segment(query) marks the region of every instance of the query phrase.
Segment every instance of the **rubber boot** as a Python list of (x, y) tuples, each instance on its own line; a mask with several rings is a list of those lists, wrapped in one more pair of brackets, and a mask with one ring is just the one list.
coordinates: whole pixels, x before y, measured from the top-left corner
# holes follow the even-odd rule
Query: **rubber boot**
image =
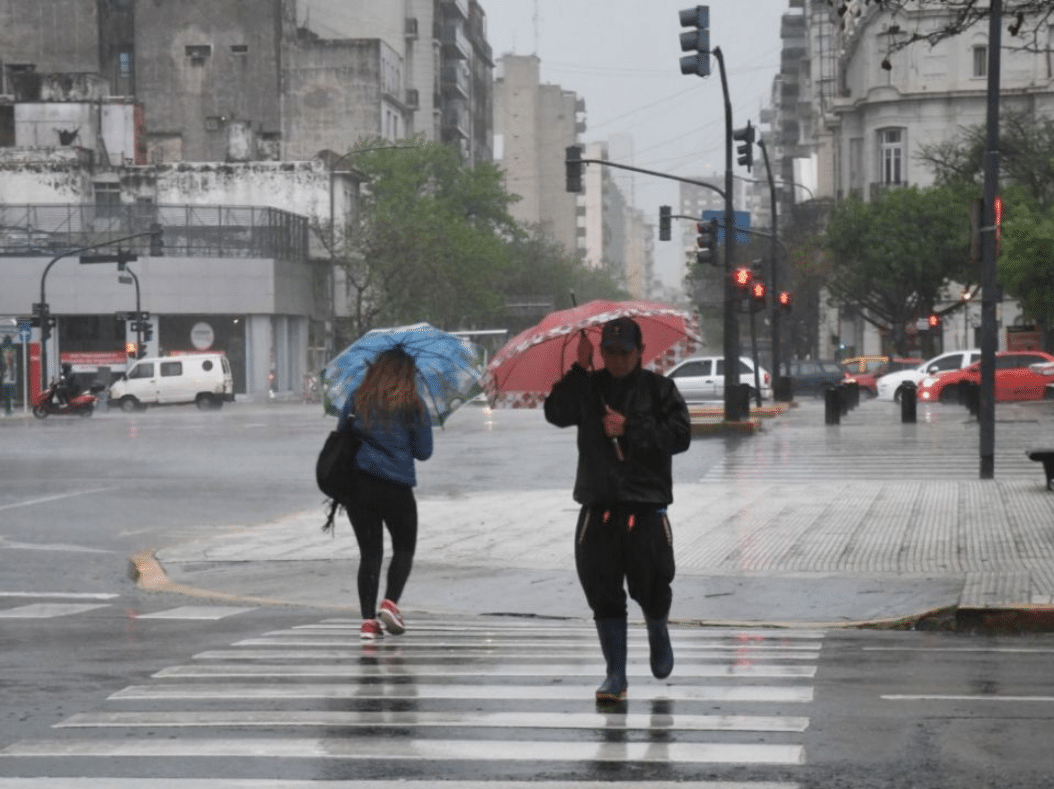
[(607, 676), (596, 691), (596, 702), (601, 703), (612, 703), (625, 701), (627, 693), (626, 665), (627, 653), (627, 620), (623, 618), (607, 618), (595, 620), (602, 651), (606, 662)]
[(667, 619), (653, 619), (645, 617), (649, 641), (651, 670), (654, 676), (659, 679), (664, 679), (671, 674), (674, 664), (674, 657), (667, 626)]

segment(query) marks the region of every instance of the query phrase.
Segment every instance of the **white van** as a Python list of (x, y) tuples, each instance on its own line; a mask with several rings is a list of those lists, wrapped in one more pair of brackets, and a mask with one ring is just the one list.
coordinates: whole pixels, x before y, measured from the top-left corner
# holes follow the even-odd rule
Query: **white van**
[(194, 403), (203, 410), (222, 407), (224, 401), (234, 401), (233, 380), (229, 360), (223, 354), (210, 353), (144, 358), (135, 361), (125, 374), (111, 385), (109, 392), (109, 403), (118, 405), (127, 413), (152, 404)]

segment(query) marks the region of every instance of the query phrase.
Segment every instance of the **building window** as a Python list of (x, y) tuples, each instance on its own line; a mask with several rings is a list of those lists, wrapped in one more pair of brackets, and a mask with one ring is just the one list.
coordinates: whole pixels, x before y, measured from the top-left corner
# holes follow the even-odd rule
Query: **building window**
[(187, 45), (185, 48), (185, 55), (195, 65), (203, 65), (207, 59), (211, 56), (211, 45)]
[(887, 186), (894, 185), (901, 185), (904, 181), (903, 165), (904, 157), (903, 131), (899, 129), (888, 129), (879, 132), (880, 174), (880, 183)]
[(249, 47), (245, 44), (236, 44), (230, 46), (231, 53), (236, 56), (247, 56), (249, 52)]
[(986, 45), (978, 45), (973, 47), (972, 51), (973, 57), (973, 77), (978, 78), (987, 78), (988, 49)]

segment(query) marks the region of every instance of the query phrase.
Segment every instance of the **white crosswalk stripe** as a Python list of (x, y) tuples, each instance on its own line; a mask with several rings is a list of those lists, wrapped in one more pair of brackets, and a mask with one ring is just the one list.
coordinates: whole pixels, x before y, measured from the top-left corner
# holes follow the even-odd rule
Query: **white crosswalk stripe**
[[(110, 603), (35, 602), (0, 609), (0, 618), (34, 620), (76, 615), (111, 607)], [(256, 609), (254, 607), (209, 605), (198, 605), (196, 606), (183, 606), (151, 612), (137, 613), (134, 618), (145, 620), (217, 620)], [(0, 598), (16, 598), (45, 600), (66, 599), (70, 600), (111, 599), (119, 596), (115, 594), (2, 592)]]
[[(89, 776), (109, 763), (97, 757), (119, 757), (123, 766), (150, 759), (151, 786), (165, 789), (189, 788), (185, 764), (201, 773), (193, 782), (194, 789), (305, 789), (338, 787), (355, 764), (367, 772), (353, 785), (378, 789), (407, 789), (428, 776), (442, 775), (449, 787), (595, 787), (623, 780), (651, 789), (690, 782), (706, 789), (796, 789), (806, 757), (803, 742), (824, 635), (819, 631), (743, 631), (672, 628), (677, 662), (672, 677), (660, 682), (649, 675), (646, 633), (642, 626), (630, 626), (629, 702), (612, 708), (597, 708), (592, 693), (604, 670), (594, 628), (579, 623), (542, 625), (503, 622), (463, 626), (441, 621), (414, 623), (409, 634), (365, 644), (358, 639), (358, 621), (334, 619), (238, 641), (229, 648), (201, 652), (188, 662), (162, 668), (146, 681), (112, 692), (101, 710), (77, 713), (55, 725), (54, 736), (20, 741), (0, 750), (0, 763), (12, 761), (68, 776), (72, 765), (94, 764), (78, 773)], [(117, 776), (48, 782), (49, 789), (121, 789)], [(773, 770), (772, 780), (726, 781), (721, 769)], [(25, 789), (24, 779), (0, 778), (0, 789)], [(649, 765), (655, 780), (641, 781), (633, 765)], [(336, 775), (320, 765), (349, 764)], [(702, 765), (710, 772), (710, 781), (697, 780)], [(547, 781), (523, 781), (534, 770)]]

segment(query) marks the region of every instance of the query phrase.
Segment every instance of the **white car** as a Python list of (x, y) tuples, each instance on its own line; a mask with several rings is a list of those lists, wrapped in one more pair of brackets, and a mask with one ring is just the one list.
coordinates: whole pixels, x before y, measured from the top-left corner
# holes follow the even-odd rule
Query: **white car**
[(979, 348), (945, 353), (932, 358), (915, 368), (889, 373), (878, 378), (876, 382), (877, 399), (899, 402), (903, 386), (907, 381), (917, 386), (927, 377), (940, 372), (962, 369), (979, 360), (981, 355)]
[[(683, 360), (668, 371), (665, 375), (674, 381), (686, 402), (713, 400), (724, 400), (724, 356), (709, 356), (707, 357), (693, 357)], [(739, 383), (750, 385), (752, 398), (755, 392), (755, 379), (753, 361), (748, 357), (740, 356)], [(772, 399), (772, 380), (768, 371), (759, 366), (760, 390), (763, 399)]]

